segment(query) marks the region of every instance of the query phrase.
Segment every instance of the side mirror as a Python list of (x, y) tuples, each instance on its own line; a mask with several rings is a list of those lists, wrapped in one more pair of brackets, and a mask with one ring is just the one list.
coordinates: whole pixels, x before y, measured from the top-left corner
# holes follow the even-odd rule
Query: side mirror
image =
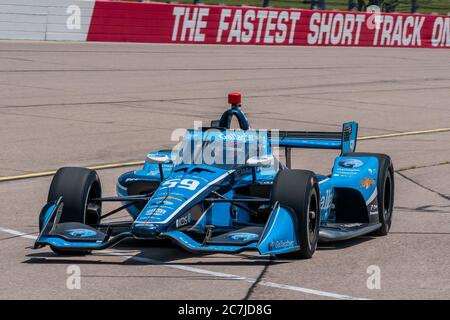
[(250, 167), (266, 167), (271, 165), (274, 161), (274, 157), (271, 155), (267, 155), (265, 156), (257, 156), (249, 158), (246, 162), (246, 165)]
[(172, 162), (172, 160), (166, 155), (152, 154), (148, 154), (147, 157), (146, 161), (147, 163), (156, 164), (171, 164)]

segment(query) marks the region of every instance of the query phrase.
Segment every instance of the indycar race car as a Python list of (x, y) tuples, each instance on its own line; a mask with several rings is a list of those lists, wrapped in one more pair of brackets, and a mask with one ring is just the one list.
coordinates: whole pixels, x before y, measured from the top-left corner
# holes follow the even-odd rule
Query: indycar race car
[[(124, 239), (167, 239), (193, 253), (237, 253), (251, 249), (264, 255), (293, 258), (311, 258), (319, 242), (326, 242), (344, 240), (367, 234), (384, 236), (391, 227), (394, 198), (394, 171), (390, 157), (383, 154), (355, 152), (358, 127), (356, 122), (343, 123), (342, 132), (323, 132), (258, 130), (252, 129), (241, 107), (241, 94), (229, 93), (231, 107), (208, 127), (186, 130), (174, 150), (164, 150), (148, 153), (142, 169), (126, 173), (117, 178), (117, 196), (102, 196), (101, 184), (96, 171), (84, 168), (66, 167), (58, 170), (51, 183), (47, 202), (39, 216), (39, 234), (34, 247), (50, 246), (53, 251), (60, 254), (84, 254), (114, 246)], [(335, 158), (331, 175), (322, 175), (310, 171), (291, 168), (291, 148), (338, 149), (341, 154)], [(108, 222), (110, 216), (122, 210), (127, 210), (132, 219), (121, 222)], [(121, 207), (107, 213), (102, 213), (103, 202), (119, 202)], [(237, 120), (239, 129), (230, 129), (234, 116)]]

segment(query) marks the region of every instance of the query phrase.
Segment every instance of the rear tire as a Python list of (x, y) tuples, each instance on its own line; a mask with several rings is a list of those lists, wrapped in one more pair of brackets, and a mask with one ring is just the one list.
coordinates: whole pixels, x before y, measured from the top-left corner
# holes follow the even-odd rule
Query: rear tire
[[(48, 196), (48, 202), (56, 201), (62, 196), (63, 210), (60, 218), (59, 223), (72, 222), (79, 222), (90, 226), (95, 227), (99, 224), (101, 215), (101, 202), (92, 201), (92, 199), (101, 197), (101, 185), (100, 180), (96, 172), (90, 169), (74, 167), (66, 167), (58, 170), (53, 179), (50, 188)], [(63, 255), (84, 255), (90, 253), (90, 250), (68, 250), (55, 248), (51, 246), (51, 248), (56, 254)], [(96, 207), (96, 211), (91, 209)]]
[(274, 182), (271, 197), (272, 204), (278, 202), (282, 205), (291, 208), (295, 213), (297, 220), (297, 238), (301, 249), (295, 252), (279, 255), (277, 256), (285, 258), (308, 259), (312, 257), (317, 247), (319, 237), (320, 217), (320, 195), (318, 182), (314, 172), (303, 170), (281, 170), (277, 175)]
[(395, 189), (394, 178), (394, 170), (391, 158), (387, 155), (383, 154), (354, 152), (346, 154), (344, 156), (361, 157), (376, 157), (379, 163), (378, 168), (377, 195), (377, 200), (379, 221), (382, 225), (379, 229), (370, 234), (377, 236), (386, 236), (389, 232), (392, 223), (392, 219), (394, 203), (394, 193)]

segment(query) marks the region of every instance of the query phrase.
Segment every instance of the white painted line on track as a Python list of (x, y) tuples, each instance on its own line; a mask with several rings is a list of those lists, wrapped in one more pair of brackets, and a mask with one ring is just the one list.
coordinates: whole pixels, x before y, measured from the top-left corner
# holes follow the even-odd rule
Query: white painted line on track
[(19, 237), (35, 240), (38, 238), (36, 236), (25, 233), (11, 229), (0, 227), (0, 232), (2, 232), (14, 235)]
[[(242, 281), (250, 283), (254, 283), (258, 280), (254, 278), (207, 270), (181, 265), (175, 265), (164, 263), (158, 260), (149, 258), (134, 256), (124, 253), (117, 252), (109, 250), (102, 250), (97, 253), (112, 256), (118, 256), (134, 260), (134, 261), (163, 266), (174, 269), (176, 269), (204, 275), (222, 278), (226, 279)], [(355, 297), (346, 295), (296, 286), (276, 283), (272, 282), (260, 281), (257, 285), (268, 287), (299, 292), (307, 294), (330, 298), (346, 300), (367, 300), (369, 299)], [(36, 236), (25, 233), (12, 229), (0, 227), (0, 232), (8, 233), (16, 236), (28, 239), (37, 240)]]

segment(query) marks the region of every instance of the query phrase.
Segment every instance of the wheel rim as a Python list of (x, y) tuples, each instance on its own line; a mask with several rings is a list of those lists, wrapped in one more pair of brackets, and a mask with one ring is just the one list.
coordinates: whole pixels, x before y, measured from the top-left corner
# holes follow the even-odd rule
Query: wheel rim
[(96, 201), (92, 201), (92, 199), (97, 198), (101, 196), (100, 186), (98, 184), (94, 183), (95, 184), (91, 185), (88, 191), (88, 197), (87, 195), (84, 211), (85, 209), (84, 216), (84, 223), (90, 225), (95, 225), (99, 223), (98, 217), (93, 217), (93, 215), (88, 215), (88, 211), (87, 211), (89, 203), (90, 204), (94, 204), (100, 207), (101, 209), (101, 202)]
[(316, 241), (317, 234), (317, 230), (318, 214), (320, 214), (317, 209), (317, 197), (315, 192), (314, 192), (312, 193), (311, 193), (308, 205), (307, 211), (308, 239), (310, 244), (314, 244)]
[(391, 179), (390, 174), (388, 174), (385, 183), (384, 189), (383, 208), (383, 213), (384, 221), (386, 221), (387, 222), (391, 214), (391, 208), (392, 194)]

